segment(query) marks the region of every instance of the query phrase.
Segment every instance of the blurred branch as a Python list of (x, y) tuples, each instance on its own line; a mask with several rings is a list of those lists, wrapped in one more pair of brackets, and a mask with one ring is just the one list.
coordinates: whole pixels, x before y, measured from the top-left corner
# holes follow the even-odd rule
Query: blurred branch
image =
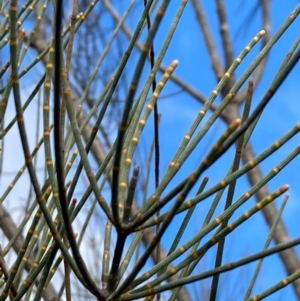
[(205, 12), (200, 2), (200, 0), (192, 0), (191, 2), (195, 11), (197, 20), (199, 24), (199, 26), (202, 31), (206, 46), (207, 46), (211, 60), (215, 76), (217, 80), (217, 82), (221, 79), (224, 73), (224, 69), (219, 52), (218, 51), (214, 40), (214, 36), (207, 21)]

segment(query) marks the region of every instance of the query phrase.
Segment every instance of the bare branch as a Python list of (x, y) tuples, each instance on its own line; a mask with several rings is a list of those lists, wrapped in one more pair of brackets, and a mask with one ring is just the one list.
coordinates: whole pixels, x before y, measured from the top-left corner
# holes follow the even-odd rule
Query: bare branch
[(213, 34), (210, 29), (204, 10), (200, 2), (200, 0), (192, 0), (191, 2), (194, 8), (196, 14), (197, 20), (202, 31), (207, 48), (208, 49), (212, 64), (213, 68), (217, 81), (219, 81), (222, 77), (224, 73), (224, 68), (221, 59), (220, 54), (218, 53), (216, 45), (214, 39)]
[[(294, 248), (291, 248), (279, 253), (280, 258), (284, 264), (287, 274), (290, 275), (300, 270), (300, 262), (298, 257)], [(287, 242), (291, 240), (289, 236), (286, 228), (282, 220), (280, 220), (277, 225), (276, 229), (273, 234), (275, 242), (278, 244)], [(270, 203), (270, 204), (262, 209), (263, 214), (266, 221), (269, 227), (271, 228), (276, 218), (278, 211), (274, 203)], [(250, 170), (247, 174), (248, 179), (251, 185), (253, 186), (263, 178), (263, 175), (260, 168), (256, 167)], [(242, 154), (242, 157), (244, 164), (255, 158), (255, 154), (251, 145), (249, 143)], [(269, 188), (265, 185), (255, 195), (257, 202), (263, 199), (270, 194)], [(299, 299), (300, 293), (300, 278), (292, 283), (295, 292)]]
[[(226, 13), (225, 5), (223, 0), (217, 0), (216, 2), (217, 6), (217, 10), (220, 26), (220, 32), (222, 40), (224, 52), (225, 54), (225, 68), (226, 70), (230, 67), (234, 60), (234, 56), (232, 40), (230, 36), (229, 25), (227, 18)], [(235, 77), (233, 73), (228, 81), (227, 86), (232, 87), (234, 82), (235, 82)]]

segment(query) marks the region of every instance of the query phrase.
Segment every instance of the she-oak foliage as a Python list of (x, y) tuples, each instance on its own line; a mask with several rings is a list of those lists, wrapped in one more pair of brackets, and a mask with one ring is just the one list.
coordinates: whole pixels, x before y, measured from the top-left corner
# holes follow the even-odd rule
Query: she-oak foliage
[[(209, 96), (204, 98), (175, 74), (180, 63), (175, 57), (166, 68), (163, 63), (166, 54), (170, 55), (174, 40), (188, 1), (176, 1), (176, 11), (160, 48), (154, 46), (169, 9), (170, 0), (123, 3), (123, 15), (119, 16), (112, 2), (106, 0), (98, 1), (22, 1), (12, 0), (1, 3), (1, 94), (0, 112), (1, 128), (1, 173), (5, 174), (5, 154), (10, 152), (8, 140), (16, 141), (18, 155), (24, 163), (8, 185), (1, 185), (0, 226), (3, 235), (0, 256), (0, 300), (98, 300), (102, 301), (125, 300), (225, 300), (222, 283), (219, 278), (221, 274), (256, 261), (257, 267), (247, 288), (239, 298), (245, 300), (261, 300), (291, 284), (296, 295), (300, 298), (300, 270), (296, 264), (290, 265), (283, 255), (282, 261), (289, 275), (256, 295), (252, 292), (263, 259), (284, 250), (291, 252), (300, 242), (300, 238), (281, 242), (278, 228), (283, 223), (281, 215), (288, 198), (286, 194), (289, 186), (285, 184), (262, 197), (260, 193), (267, 183), (299, 155), (300, 147), (296, 147), (271, 170), (255, 183), (251, 183), (251, 175), (261, 163), (290, 141), (300, 131), (300, 122), (259, 154), (245, 161), (253, 132), (266, 107), (299, 60), (299, 38), (291, 42), (291, 49), (258, 104), (252, 105), (254, 82), (259, 81), (267, 56), (300, 14), (299, 4), (271, 38), (269, 26), (257, 33), (240, 54), (234, 57), (228, 27), (223, 26), (220, 34), (225, 52), (224, 59), (228, 68), (220, 73), (213, 43), (199, 0), (191, 0), (200, 24), (218, 83)], [(199, 111), (177, 149), (168, 150), (170, 164), (166, 170), (162, 169), (160, 140), (164, 139), (160, 131), (159, 101), (170, 81), (201, 102)], [(272, 219), (269, 237), (261, 251), (227, 264), (224, 251), (230, 234), (246, 221), (250, 224), (254, 214), (264, 214), (277, 198), (283, 199), (282, 206)], [(213, 144), (205, 148), (205, 156), (192, 165), (184, 165), (206, 137), (216, 121), (221, 119), (227, 123), (226, 130), (216, 135)], [(21, 186), (30, 190), (20, 219), (16, 219), (14, 212), (8, 211), (9, 197)], [(215, 184), (209, 186), (210, 167), (219, 166), (224, 155), (232, 162), (226, 176)], [(258, 43), (262, 43), (262, 48), (240, 77), (235, 80), (235, 70)], [(210, 209), (201, 218), (203, 225), (192, 234), (189, 227), (198, 208), (207, 203)], [(218, 22), (226, 24), (227, 16), (223, 1), (216, 0)], [(213, 267), (200, 272), (198, 267), (209, 259), (210, 250), (214, 250)], [(239, 177), (249, 177), (250, 189), (240, 194)], [(37, 108), (36, 125), (32, 128), (27, 112), (35, 104)], [(207, 296), (194, 295), (193, 289), (198, 287), (209, 281)], [(125, 24), (133, 13), (138, 17), (132, 31)], [(150, 147), (143, 151), (145, 159), (138, 164), (143, 138)], [(269, 6), (263, 2), (264, 21), (266, 26)], [(116, 134), (109, 135), (111, 123), (118, 124)], [(165, 241), (166, 232), (173, 237), (169, 246)], [(256, 197), (257, 203), (247, 206), (249, 199)], [(229, 107), (237, 111), (235, 116), (229, 115)], [(113, 31), (101, 26), (106, 23), (113, 27)], [(13, 116), (8, 112), (11, 105), (15, 106)], [(276, 245), (268, 247), (274, 235)], [(219, 97), (223, 100), (217, 105), (214, 101)], [(113, 19), (101, 23), (109, 15)], [(115, 60), (114, 51), (121, 51)], [(43, 165), (43, 177), (38, 170)], [(293, 253), (283, 253), (293, 259)], [(31, 142), (36, 133), (35, 146)], [(31, 86), (25, 88), (28, 78)], [(125, 82), (130, 78), (129, 89)], [(90, 44), (83, 45), (89, 39)]]

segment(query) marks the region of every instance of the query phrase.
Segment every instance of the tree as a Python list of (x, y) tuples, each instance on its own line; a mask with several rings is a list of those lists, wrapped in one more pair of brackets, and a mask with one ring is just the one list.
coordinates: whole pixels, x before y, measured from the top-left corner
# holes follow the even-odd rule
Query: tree
[[(292, 24), (300, 10), (299, 5), (275, 34), (271, 34), (271, 5), (269, 1), (260, 1), (250, 13), (261, 10), (263, 31), (258, 33), (245, 50), (238, 57), (229, 24), (234, 15), (228, 4), (227, 11), (224, 1), (215, 1), (220, 37), (211, 29), (205, 9), (199, 0), (192, 0), (190, 4), (195, 15), (211, 60), (212, 74), (218, 87), (207, 97), (174, 72), (178, 64), (174, 57), (176, 33), (180, 28), (187, 2), (153, 1), (126, 4), (103, 1), (66, 3), (62, 10), (62, 2), (38, 1), (20, 3), (13, 1), (2, 5), (2, 48), (11, 52), (3, 55), (2, 79), (2, 146), (4, 151), (2, 173), (6, 171), (6, 154), (13, 151), (4, 141), (11, 139), (18, 124), (22, 149), (18, 148), (18, 157), (25, 156), (26, 162), (7, 187), (2, 197), (0, 226), (5, 236), (1, 268), (4, 275), (2, 299), (10, 292), (16, 301), (32, 291), (35, 299), (53, 300), (60, 297), (65, 287), (67, 300), (81, 291), (85, 299), (95, 296), (100, 300), (122, 300), (126, 298), (159, 297), (161, 292), (173, 289), (172, 293), (162, 297), (181, 300), (193, 300), (193, 296), (185, 284), (213, 275), (209, 294), (212, 301), (218, 297), (219, 273), (227, 269), (223, 259), (229, 233), (257, 211), (261, 211), (272, 231), (277, 246), (258, 252), (256, 259), (278, 251), (296, 296), (300, 297), (299, 262), (294, 246), (299, 245), (299, 239), (291, 240), (279, 212), (273, 201), (288, 189), (286, 185), (271, 191), (265, 184), (292, 160), (299, 154), (298, 147), (281, 158), (278, 168), (265, 175), (259, 165), (297, 133), (300, 128), (296, 126), (276, 144), (257, 156), (253, 149), (251, 136), (258, 122), (263, 120), (266, 105), (290, 74), (299, 58), (298, 39), (280, 70), (274, 73), (271, 84), (263, 87), (262, 99), (249, 114), (253, 93), (266, 73), (268, 57), (276, 42)], [(170, 143), (163, 145), (164, 136), (159, 136), (159, 103), (155, 105), (162, 91), (170, 92), (179, 87), (181, 95), (197, 100), (199, 113), (179, 148), (168, 152), (167, 160), (172, 162), (165, 172), (159, 175), (159, 169), (164, 163), (159, 161), (159, 156)], [(30, 192), (20, 218), (13, 215), (4, 201), (10, 193), (24, 185), (24, 169), (28, 168)], [(37, 137), (41, 136), (38, 129), (43, 128), (42, 138), (35, 149), (32, 144), (34, 133), (29, 124), (32, 116), (24, 116), (36, 102), (38, 111), (43, 106), (43, 126), (35, 125)], [(191, 217), (202, 200), (211, 202), (201, 230), (191, 235)], [(218, 250), (213, 269), (200, 274), (196, 269), (199, 261), (208, 260), (209, 250), (213, 249)], [(262, 52), (251, 58), (242, 74), (234, 70), (260, 39)], [(210, 189), (206, 187), (210, 170), (220, 170), (223, 166), (229, 170)], [(222, 120), (226, 125), (223, 136), (219, 131), (212, 139), (204, 140), (216, 120)], [(249, 213), (242, 215), (237, 205), (243, 204), (254, 194), (258, 205), (242, 207)], [(242, 198), (241, 185), (237, 178), (241, 176), (247, 177), (251, 188)], [(99, 220), (106, 224), (104, 242), (100, 242), (96, 236)], [(180, 222), (180, 227), (169, 232), (176, 237), (171, 243), (165, 240), (167, 230)], [(155, 135), (149, 130), (151, 109), (155, 108)], [(60, 293), (56, 288), (60, 270), (66, 275)], [(7, 254), (17, 255), (6, 270), (4, 258)], [(100, 269), (91, 271), (85, 266), (90, 258), (96, 258), (91, 262)], [(168, 47), (167, 56), (172, 56), (172, 63), (167, 67), (162, 64)], [(15, 104), (16, 113), (12, 118), (6, 102)], [(43, 161), (44, 179), (38, 174), (38, 163)], [(268, 295), (284, 286), (280, 284), (262, 293)], [(245, 257), (236, 264), (254, 261), (252, 257)], [(253, 72), (253, 77), (246, 89), (242, 86)], [(194, 153), (200, 149), (206, 151), (202, 158)], [(77, 241), (72, 226), (80, 229)], [(138, 141), (145, 141), (146, 148), (137, 147)], [(55, 135), (51, 139), (53, 116)], [(225, 207), (217, 202), (222, 198), (226, 201)], [(63, 32), (62, 46), (57, 37)], [(96, 260), (100, 253), (102, 257), (102, 265)], [(186, 164), (186, 160), (193, 160), (193, 166)], [(199, 190), (193, 188), (199, 179)], [(79, 252), (79, 245), (83, 238), (84, 242)], [(58, 268), (62, 260), (65, 267)], [(146, 68), (148, 58), (151, 68)], [(22, 31), (22, 25), (30, 30)], [(289, 48), (294, 41), (289, 39)], [(214, 234), (209, 233), (218, 226)], [(167, 100), (175, 99), (173, 94)], [(178, 212), (184, 212), (184, 219)], [(139, 260), (133, 263), (133, 256)], [(64, 21), (62, 29), (59, 21)]]

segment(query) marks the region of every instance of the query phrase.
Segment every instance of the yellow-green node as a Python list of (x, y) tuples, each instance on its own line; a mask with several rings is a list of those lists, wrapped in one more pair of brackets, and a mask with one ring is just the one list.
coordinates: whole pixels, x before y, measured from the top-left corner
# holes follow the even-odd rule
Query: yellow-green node
[(133, 144), (134, 143), (138, 143), (139, 140), (137, 136), (134, 136), (132, 139)]
[(235, 94), (233, 93), (229, 93), (228, 92), (227, 97), (230, 99), (234, 98)]
[(220, 217), (217, 217), (215, 220), (216, 223), (219, 224), (223, 221), (222, 220)]
[[(154, 107), (150, 104), (148, 104), (147, 107), (147, 109), (152, 110), (153, 108)], [(153, 93), (153, 95), (154, 95), (154, 94)]]
[(68, 88), (64, 88), (63, 90), (63, 94), (68, 95), (70, 95), (70, 89)]
[(245, 48), (246, 51), (250, 51), (251, 49), (251, 48), (248, 44)]
[(148, 282), (147, 287), (148, 291), (149, 289), (149, 294), (153, 294), (153, 287), (150, 282), (149, 284)]
[(125, 163), (130, 165), (132, 163), (132, 159), (129, 157), (128, 157), (125, 159)]
[(179, 249), (180, 252), (183, 253), (187, 250), (185, 246), (181, 246)]
[(159, 201), (159, 197), (157, 195), (153, 194), (151, 197), (151, 201), (154, 202), (155, 202)]
[(237, 57), (235, 61), (238, 63), (242, 62), (241, 61), (241, 58), (239, 56), (238, 59)]
[(191, 200), (190, 200), (186, 202), (186, 206), (189, 208), (193, 207), (193, 204)]
[(185, 139), (188, 140), (190, 140), (191, 136), (190, 138), (190, 135), (185, 135)]
[[(97, 199), (99, 203), (103, 203), (104, 201), (103, 197), (100, 197)], [(110, 224), (106, 226), (108, 227), (108, 228), (112, 226)]]
[(259, 33), (259, 35), (263, 36), (265, 34), (265, 30), (261, 30)]
[[(260, 209), (263, 207), (261, 202), (260, 202), (259, 203), (258, 202), (256, 206), (259, 210)], [(266, 200), (268, 201), (267, 198)]]
[(282, 282), (284, 286), (288, 285), (290, 282), (286, 277)]
[(177, 273), (178, 271), (178, 269), (174, 267), (173, 266), (170, 270), (171, 274), (173, 275)]
[(227, 181), (223, 180), (220, 182), (221, 187), (223, 188), (227, 186)]
[(30, 286), (31, 288), (32, 283), (33, 282), (31, 282), (26, 279), (23, 281), (23, 284), (29, 288)]
[(278, 140), (274, 143), (274, 145), (277, 149), (278, 148), (283, 144)]
[(228, 227), (231, 231), (234, 230), (235, 227), (234, 224), (229, 224)]
[[(146, 272), (145, 275), (146, 278), (151, 277), (151, 274), (148, 272)], [(150, 285), (151, 288), (151, 284), (150, 283), (149, 283), (146, 285)]]
[[(51, 82), (50, 81), (46, 81), (44, 85), (45, 87), (49, 89), (50, 87), (51, 89)], [(44, 105), (44, 111), (46, 106), (47, 108), (48, 106), (47, 110), (49, 110), (49, 106), (48, 105)]]
[(255, 166), (255, 160), (252, 160), (247, 163), (252, 167)]
[(230, 72), (227, 72), (223, 75), (229, 78), (231, 76)]
[(14, 186), (14, 184), (12, 182), (9, 186), (11, 187), (9, 188), (13, 188)]
[(12, 270), (12, 271), (15, 275), (17, 271), (17, 268), (13, 267)]
[(123, 262), (126, 264), (130, 263), (129, 262), (129, 259), (128, 258), (124, 258)]
[(219, 93), (220, 92), (216, 89), (212, 91), (212, 95), (213, 93), (216, 97)]
[(126, 182), (122, 181), (121, 183), (120, 181), (120, 187), (125, 188), (127, 188), (127, 186)]
[(157, 224), (158, 224), (160, 220), (158, 216), (155, 216), (153, 219), (154, 223)]
[(144, 126), (146, 122), (145, 123), (145, 119), (141, 119), (139, 122), (140, 124)]
[(250, 216), (250, 215), (249, 211), (248, 211), (244, 213), (244, 216), (247, 218), (251, 217)]
[(28, 257), (25, 256), (21, 259), (25, 262), (28, 260)]
[(274, 170), (273, 171), (276, 173), (277, 173), (281, 170), (277, 167), (276, 167), (272, 169)]
[(197, 181), (197, 177), (194, 173), (189, 177), (191, 178), (189, 178), (191, 182), (193, 182)]

